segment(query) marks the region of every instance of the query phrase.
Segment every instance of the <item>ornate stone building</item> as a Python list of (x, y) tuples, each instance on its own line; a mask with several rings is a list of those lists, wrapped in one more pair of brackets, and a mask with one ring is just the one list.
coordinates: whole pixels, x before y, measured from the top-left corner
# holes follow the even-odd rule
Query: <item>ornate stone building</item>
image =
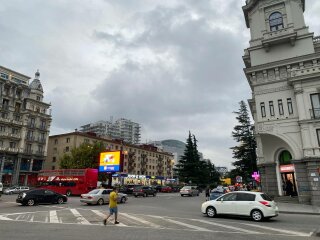
[(4, 67), (0, 66), (0, 156), (0, 181), (7, 185), (22, 184), (27, 185), (35, 185), (38, 171), (41, 170), (45, 158), (50, 125), (51, 121), (50, 104), (43, 102), (43, 89), (40, 80), (40, 74), (37, 70), (34, 80), (29, 84), (30, 77), (24, 75)]
[(319, 177), (320, 157), (320, 38), (311, 33), (305, 23), (303, 14), (305, 9), (305, 0), (248, 0), (243, 8), (246, 24), (250, 31), (251, 36), (250, 45), (245, 51), (243, 58), (246, 67), (244, 71), (252, 91), (252, 97), (249, 101), (251, 111), (254, 119), (257, 144), (258, 166), (260, 171), (262, 190), (272, 195), (281, 196), (287, 194), (285, 184), (288, 180), (294, 185), (292, 194), (298, 196), (299, 202), (310, 202), (315, 205), (320, 205), (320, 181)]

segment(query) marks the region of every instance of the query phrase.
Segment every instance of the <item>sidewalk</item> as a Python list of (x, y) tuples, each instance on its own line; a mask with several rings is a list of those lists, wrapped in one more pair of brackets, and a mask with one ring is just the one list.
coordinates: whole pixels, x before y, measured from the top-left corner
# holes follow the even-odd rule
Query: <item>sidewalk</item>
[(292, 203), (276, 202), (279, 209), (279, 212), (282, 213), (301, 214), (307, 214), (316, 215), (320, 215), (320, 207), (318, 206), (309, 205), (296, 203)]

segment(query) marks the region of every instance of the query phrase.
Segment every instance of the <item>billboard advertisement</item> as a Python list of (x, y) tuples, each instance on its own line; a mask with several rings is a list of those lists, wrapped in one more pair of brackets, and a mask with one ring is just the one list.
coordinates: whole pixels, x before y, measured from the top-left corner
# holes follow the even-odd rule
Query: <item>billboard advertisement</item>
[(100, 153), (99, 168), (99, 172), (117, 172), (122, 171), (122, 164), (123, 164), (121, 151), (110, 151), (106, 152), (102, 152)]

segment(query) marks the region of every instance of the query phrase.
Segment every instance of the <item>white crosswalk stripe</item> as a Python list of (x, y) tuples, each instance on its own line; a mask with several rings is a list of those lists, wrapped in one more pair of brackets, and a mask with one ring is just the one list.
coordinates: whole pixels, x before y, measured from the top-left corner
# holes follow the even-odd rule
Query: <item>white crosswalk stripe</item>
[(70, 210), (74, 215), (79, 223), (84, 224), (90, 225), (91, 223), (82, 216), (78, 211), (79, 210), (74, 209), (70, 209)]
[(161, 225), (155, 224), (153, 223), (145, 220), (141, 218), (137, 217), (124, 213), (120, 213), (121, 215), (134, 220), (142, 223), (154, 228), (164, 228), (160, 226)]
[(51, 211), (49, 212), (50, 216), (50, 222), (53, 223), (60, 223), (60, 222), (57, 215), (57, 211)]
[(190, 220), (199, 222), (207, 224), (221, 227), (234, 230), (239, 232), (243, 232), (251, 234), (259, 234), (262, 232), (259, 232), (248, 230), (241, 228), (239, 228), (232, 226), (227, 225), (214, 222), (205, 220), (197, 219), (190, 219)]
[[(310, 237), (310, 232), (307, 233), (278, 228), (262, 225), (258, 223), (251, 223), (231, 221), (225, 222), (218, 220), (220, 219), (196, 218), (184, 218), (165, 216), (149, 215), (120, 212), (119, 217), (120, 224), (115, 225), (114, 223), (109, 224), (106, 226), (117, 227), (148, 228), (168, 230), (210, 232), (210, 233), (219, 232), (234, 234), (257, 234), (274, 236), (281, 235), (303, 237)], [(12, 221), (42, 223), (67, 224), (83, 224), (93, 226), (101, 226), (103, 225), (102, 221), (105, 217), (106, 212), (99, 210), (77, 208), (63, 209), (44, 211), (11, 213), (0, 214), (0, 221)]]

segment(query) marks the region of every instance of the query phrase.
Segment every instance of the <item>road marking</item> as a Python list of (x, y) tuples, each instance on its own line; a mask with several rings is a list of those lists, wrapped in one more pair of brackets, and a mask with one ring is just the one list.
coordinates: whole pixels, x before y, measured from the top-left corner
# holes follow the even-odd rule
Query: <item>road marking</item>
[(119, 213), (123, 216), (127, 218), (129, 218), (142, 223), (155, 228), (164, 228), (161, 226), (148, 221), (144, 220), (144, 219), (129, 215), (130, 214), (123, 213)]
[(196, 226), (189, 224), (174, 220), (161, 217), (163, 219), (166, 221), (171, 222), (178, 225), (184, 226), (189, 228), (194, 229), (198, 231), (202, 231), (209, 232), (207, 231), (211, 232), (211, 230), (204, 228)]
[(55, 210), (49, 212), (49, 214), (50, 222), (53, 223), (60, 223), (60, 219), (59, 221), (57, 214), (57, 211), (53, 211)]
[(0, 214), (0, 220), (11, 220), (11, 221), (13, 220), (4, 216), (1, 216)]
[(301, 236), (302, 236), (306, 237), (311, 236), (309, 232), (309, 235), (308, 233), (298, 232), (290, 230), (280, 229), (264, 226), (257, 225), (253, 224), (241, 223), (241, 224), (254, 227), (263, 229), (270, 230), (286, 234)]
[(79, 223), (84, 224), (91, 225), (91, 223), (84, 218), (76, 209), (70, 209), (70, 210), (77, 219), (77, 220)]
[(238, 231), (247, 233), (252, 234), (261, 234), (261, 232), (259, 232), (248, 230), (241, 228), (239, 228), (227, 225), (221, 224), (214, 222), (207, 221), (199, 219), (190, 219), (190, 220), (199, 222), (207, 224), (221, 227), (231, 229)]

